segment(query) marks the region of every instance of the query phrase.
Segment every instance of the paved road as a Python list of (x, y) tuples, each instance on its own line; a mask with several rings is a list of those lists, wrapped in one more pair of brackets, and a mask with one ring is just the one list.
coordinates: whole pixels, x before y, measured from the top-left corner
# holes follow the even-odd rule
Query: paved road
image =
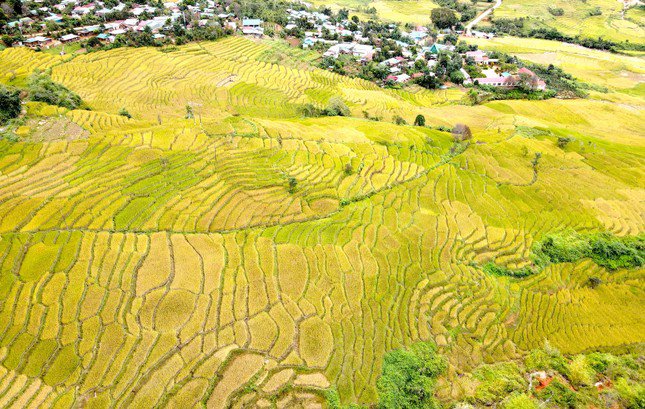
[(472, 28), (478, 24), (478, 23), (489, 15), (497, 8), (501, 6), (502, 2), (502, 0), (496, 0), (496, 3), (490, 8), (486, 10), (479, 15), (469, 23), (467, 24), (466, 29), (466, 34), (470, 36)]

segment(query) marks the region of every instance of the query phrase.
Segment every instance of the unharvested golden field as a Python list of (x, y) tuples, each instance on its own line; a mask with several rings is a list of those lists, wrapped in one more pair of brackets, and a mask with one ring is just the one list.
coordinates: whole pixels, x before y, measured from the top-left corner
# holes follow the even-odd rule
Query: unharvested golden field
[[(514, 359), (547, 340), (566, 353), (643, 343), (645, 334), (643, 269), (609, 271), (588, 260), (554, 264), (530, 278), (516, 279), (489, 275), (479, 267), (489, 261), (512, 268), (527, 265), (532, 244), (549, 232), (610, 232), (620, 236), (643, 234), (645, 227), (645, 122), (641, 59), (599, 53), (576, 57), (593, 61), (574, 75), (609, 90), (581, 100), (503, 101), (477, 106), (459, 105), (463, 91), (384, 90), (373, 84), (296, 64), (272, 62), (272, 46), (235, 37), (216, 42), (186, 45), (171, 52), (125, 48), (79, 55), (69, 60), (20, 49), (0, 51), (0, 82), (18, 81), (37, 68), (51, 68), (52, 78), (78, 93), (93, 110), (71, 110), (29, 102), (29, 118), (17, 143), (0, 139), (0, 407), (189, 408), (198, 405), (209, 407), (318, 407), (327, 389), (336, 387), (343, 402), (375, 403), (375, 386), (384, 352), (421, 340), (434, 340), (450, 361), (450, 371), (439, 387), (443, 397), (463, 394), (458, 374), (480, 363)], [(396, 114), (411, 122), (417, 114), (424, 114), (429, 126), (469, 124), (475, 137), (465, 149), (455, 149), (450, 134), (426, 127), (398, 126), (388, 122)], [(335, 95), (346, 101), (354, 117), (301, 118), (299, 107), (308, 102), (323, 107)], [(593, 289), (585, 284), (592, 275), (604, 283)], [(362, 110), (385, 121), (360, 120)], [(558, 136), (573, 140), (563, 149), (556, 144)], [(569, 54), (550, 49), (564, 65)], [(117, 114), (122, 107), (132, 113), (132, 120)], [(605, 69), (615, 72), (615, 79), (599, 74)], [(195, 118), (184, 119), (189, 104)]]

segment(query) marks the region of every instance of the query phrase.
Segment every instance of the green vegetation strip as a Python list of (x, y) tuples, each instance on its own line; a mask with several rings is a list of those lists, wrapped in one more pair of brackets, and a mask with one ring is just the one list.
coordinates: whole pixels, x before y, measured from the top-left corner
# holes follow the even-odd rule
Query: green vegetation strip
[(491, 275), (521, 278), (535, 274), (545, 267), (551, 264), (570, 262), (575, 262), (589, 258), (597, 264), (610, 270), (625, 269), (640, 267), (645, 263), (645, 235), (618, 237), (605, 233), (589, 234), (585, 235), (573, 232), (568, 233), (547, 235), (544, 239), (536, 243), (532, 249), (532, 265), (517, 269), (512, 269), (489, 262), (483, 266), (483, 270)]

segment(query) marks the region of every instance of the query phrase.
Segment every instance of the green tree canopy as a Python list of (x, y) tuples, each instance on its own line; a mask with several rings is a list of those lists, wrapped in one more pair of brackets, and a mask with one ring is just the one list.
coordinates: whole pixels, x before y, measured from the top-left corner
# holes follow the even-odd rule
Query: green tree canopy
[(21, 110), (21, 104), (18, 90), (11, 88), (7, 88), (0, 84), (0, 124), (5, 122), (10, 119), (15, 118), (20, 114)]
[(420, 342), (406, 349), (399, 349), (388, 352), (384, 358), (381, 378), (376, 382), (379, 394), (379, 407), (385, 409), (432, 409), (440, 407), (433, 395), (437, 377), (446, 370), (446, 361), (437, 353), (436, 345), (430, 342)]
[(449, 28), (455, 25), (458, 21), (456, 14), (453, 10), (443, 7), (432, 9), (431, 14), (431, 20), (436, 27), (440, 29), (444, 29)]

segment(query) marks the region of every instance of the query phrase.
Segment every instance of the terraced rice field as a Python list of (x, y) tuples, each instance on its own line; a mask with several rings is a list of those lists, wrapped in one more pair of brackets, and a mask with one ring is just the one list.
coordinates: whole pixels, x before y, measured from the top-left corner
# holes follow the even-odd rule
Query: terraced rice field
[[(0, 142), (0, 407), (228, 407), (320, 407), (325, 389), (336, 386), (343, 402), (375, 402), (375, 385), (384, 352), (421, 340), (434, 339), (451, 361), (450, 373), (440, 388), (442, 396), (460, 395), (458, 372), (478, 364), (514, 358), (548, 340), (565, 353), (644, 342), (644, 270), (610, 272), (589, 261), (554, 265), (527, 280), (490, 276), (477, 266), (490, 261), (511, 267), (526, 265), (532, 243), (548, 233), (571, 229), (583, 232), (609, 231), (621, 236), (644, 233), (644, 122), (642, 98), (613, 91), (588, 100), (504, 101), (473, 107), (453, 104), (463, 95), (458, 91), (418, 92), (383, 90), (372, 84), (293, 64), (276, 65), (264, 44), (233, 38), (213, 43), (186, 45), (169, 54), (152, 49), (121, 49), (82, 55), (63, 63), (28, 51), (3, 50), (0, 65), (25, 75), (38, 66), (53, 65), (52, 77), (81, 95), (93, 111), (70, 111), (31, 103), (30, 115), (67, 121), (85, 129), (85, 137)], [(303, 103), (324, 104), (333, 95), (341, 95), (359, 117), (362, 110), (385, 117), (423, 113), (431, 125), (470, 124), (474, 141), (463, 151), (452, 152), (452, 136), (435, 130), (352, 118), (300, 118), (296, 109)], [(576, 139), (564, 150), (556, 146), (556, 137), (566, 135)], [(585, 284), (590, 276), (600, 277), (604, 285), (592, 290)], [(194, 106), (195, 119), (184, 119), (186, 104)], [(541, 152), (536, 178), (530, 162)], [(124, 106), (135, 119), (115, 115)]]
[(362, 17), (369, 18), (370, 16), (363, 12), (374, 7), (379, 18), (389, 21), (420, 24), (426, 24), (430, 23), (430, 14), (432, 9), (438, 7), (438, 4), (431, 0), (340, 0), (328, 1), (314, 0), (313, 4), (320, 5), (330, 6), (335, 9), (345, 8)]
[[(590, 0), (586, 1), (570, 0), (557, 0), (550, 2), (536, 2), (524, 0), (503, 0), (501, 7), (494, 11), (494, 18), (516, 18), (523, 17), (531, 19), (531, 24), (555, 28), (566, 34), (592, 38), (602, 37), (608, 40), (623, 42), (642, 43), (645, 39), (645, 13), (637, 7), (627, 8), (623, 15), (624, 4), (634, 2), (611, 0)], [(548, 7), (557, 8), (562, 8), (565, 13), (561, 16), (554, 16), (548, 11)], [(596, 9), (601, 11), (601, 15), (593, 15)]]

